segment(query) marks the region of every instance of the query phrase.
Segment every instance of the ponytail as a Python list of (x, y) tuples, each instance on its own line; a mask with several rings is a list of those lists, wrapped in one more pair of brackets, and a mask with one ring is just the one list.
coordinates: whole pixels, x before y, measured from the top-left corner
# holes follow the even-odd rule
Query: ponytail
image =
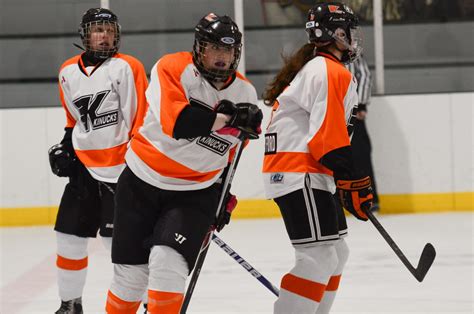
[(290, 83), (305, 64), (309, 61), (314, 58), (314, 50), (315, 48), (314, 43), (308, 43), (303, 46), (295, 53), (289, 57), (283, 56), (282, 57), (284, 61), (284, 66), (276, 76), (265, 91), (263, 96), (265, 105), (272, 106), (276, 99)]

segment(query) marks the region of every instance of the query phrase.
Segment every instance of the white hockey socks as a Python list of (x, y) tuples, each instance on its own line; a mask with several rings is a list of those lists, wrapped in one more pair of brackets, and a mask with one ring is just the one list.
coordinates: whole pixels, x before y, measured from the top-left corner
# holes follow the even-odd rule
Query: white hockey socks
[(308, 313), (315, 314), (320, 303), (323, 298), (327, 284), (331, 276), (335, 272), (338, 262), (338, 257), (334, 245), (330, 244), (321, 244), (310, 247), (297, 247), (295, 250), (296, 260), (294, 268), (282, 278), (280, 295), (274, 305), (274, 314), (299, 314)]
[(106, 312), (110, 314), (119, 313), (136, 313), (140, 305), (143, 296), (147, 288), (149, 271), (147, 264), (139, 265), (130, 265), (114, 264), (114, 274), (107, 298)]
[(154, 246), (151, 251), (149, 261), (149, 269), (150, 271), (148, 297), (148, 312), (154, 314), (154, 313), (167, 314), (178, 314), (180, 310), (184, 297), (185, 284), (188, 273), (188, 266), (186, 261), (182, 255), (175, 250), (167, 246)]
[(342, 274), (344, 268), (349, 256), (349, 249), (344, 239), (340, 239), (335, 245), (336, 250), (338, 259), (338, 264), (336, 270), (330, 278), (328, 283), (326, 287), (326, 290), (318, 308), (316, 314), (325, 314), (329, 313), (335, 298), (338, 289)]
[(59, 295), (62, 301), (67, 301), (81, 297), (82, 295), (87, 273), (88, 259), (87, 249), (88, 239), (58, 232), (56, 232), (57, 248), (57, 258), (56, 262), (57, 268), (57, 276)]

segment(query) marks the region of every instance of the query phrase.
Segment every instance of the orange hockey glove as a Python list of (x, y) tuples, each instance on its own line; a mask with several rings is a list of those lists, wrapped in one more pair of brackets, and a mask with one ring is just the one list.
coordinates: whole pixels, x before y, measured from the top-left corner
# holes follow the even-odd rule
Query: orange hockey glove
[(360, 179), (354, 180), (350, 180), (336, 179), (336, 186), (340, 201), (342, 206), (359, 220), (367, 221), (368, 219), (365, 211), (371, 209), (373, 197), (371, 184), (371, 180), (369, 176)]

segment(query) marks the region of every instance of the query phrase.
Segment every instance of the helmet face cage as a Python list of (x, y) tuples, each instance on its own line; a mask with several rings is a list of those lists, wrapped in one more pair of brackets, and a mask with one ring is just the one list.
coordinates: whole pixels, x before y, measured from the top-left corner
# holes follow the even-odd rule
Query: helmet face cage
[(358, 58), (362, 51), (361, 43), (362, 39), (360, 28), (358, 24), (358, 18), (349, 7), (340, 3), (332, 2), (330, 3), (321, 3), (310, 9), (308, 13), (308, 20), (306, 24), (306, 30), (310, 42), (318, 43), (331, 42), (336, 42), (345, 47), (341, 60), (344, 64), (352, 62)]
[(120, 44), (120, 26), (118, 23), (117, 16), (107, 9), (97, 8), (99, 9), (90, 9), (83, 16), (79, 31), (86, 53), (95, 58), (102, 59), (106, 59), (114, 55), (119, 50)]
[[(219, 82), (227, 81), (236, 71), (240, 60), (242, 44), (241, 41), (242, 35), (238, 29), (237, 25), (233, 22), (231, 18), (227, 16), (219, 16), (211, 13), (200, 20), (195, 29), (195, 39), (193, 49), (193, 60), (195, 65), (203, 77), (210, 81)], [(209, 57), (205, 53), (214, 47), (218, 50), (225, 50), (233, 53), (228, 60), (220, 60), (225, 61), (225, 67), (221, 68), (205, 66), (204, 59)]]

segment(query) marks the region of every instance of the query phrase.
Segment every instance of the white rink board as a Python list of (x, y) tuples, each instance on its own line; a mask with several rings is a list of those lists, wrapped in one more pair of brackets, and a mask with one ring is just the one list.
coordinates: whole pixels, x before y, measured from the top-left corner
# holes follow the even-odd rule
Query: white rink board
[(372, 141), (374, 166), (379, 194), (445, 193), (450, 192), (462, 192), (473, 191), (473, 175), (474, 171), (473, 150), (473, 136), (472, 127), (474, 119), (473, 110), (473, 93), (460, 93), (458, 94), (438, 94), (374, 97), (372, 103), (369, 107), (368, 122), (369, 133)]
[[(459, 93), (457, 94), (436, 94), (374, 97), (372, 103), (369, 107), (368, 126), (374, 149), (373, 156), (379, 194), (404, 194), (466, 192), (473, 191), (473, 152), (474, 148), (472, 124), (474, 120), (473, 111), (473, 93)], [(67, 179), (58, 178), (51, 174), (47, 156), (47, 149), (61, 140), (65, 123), (65, 116), (62, 108), (42, 108), (40, 109), (14, 109), (0, 110), (0, 150), (0, 208), (11, 207), (57, 206)], [(263, 137), (250, 143), (243, 155), (236, 175), (232, 190), (241, 199), (264, 199), (261, 171), (264, 143)], [(261, 104), (265, 117), (262, 127), (266, 128), (271, 110)]]

